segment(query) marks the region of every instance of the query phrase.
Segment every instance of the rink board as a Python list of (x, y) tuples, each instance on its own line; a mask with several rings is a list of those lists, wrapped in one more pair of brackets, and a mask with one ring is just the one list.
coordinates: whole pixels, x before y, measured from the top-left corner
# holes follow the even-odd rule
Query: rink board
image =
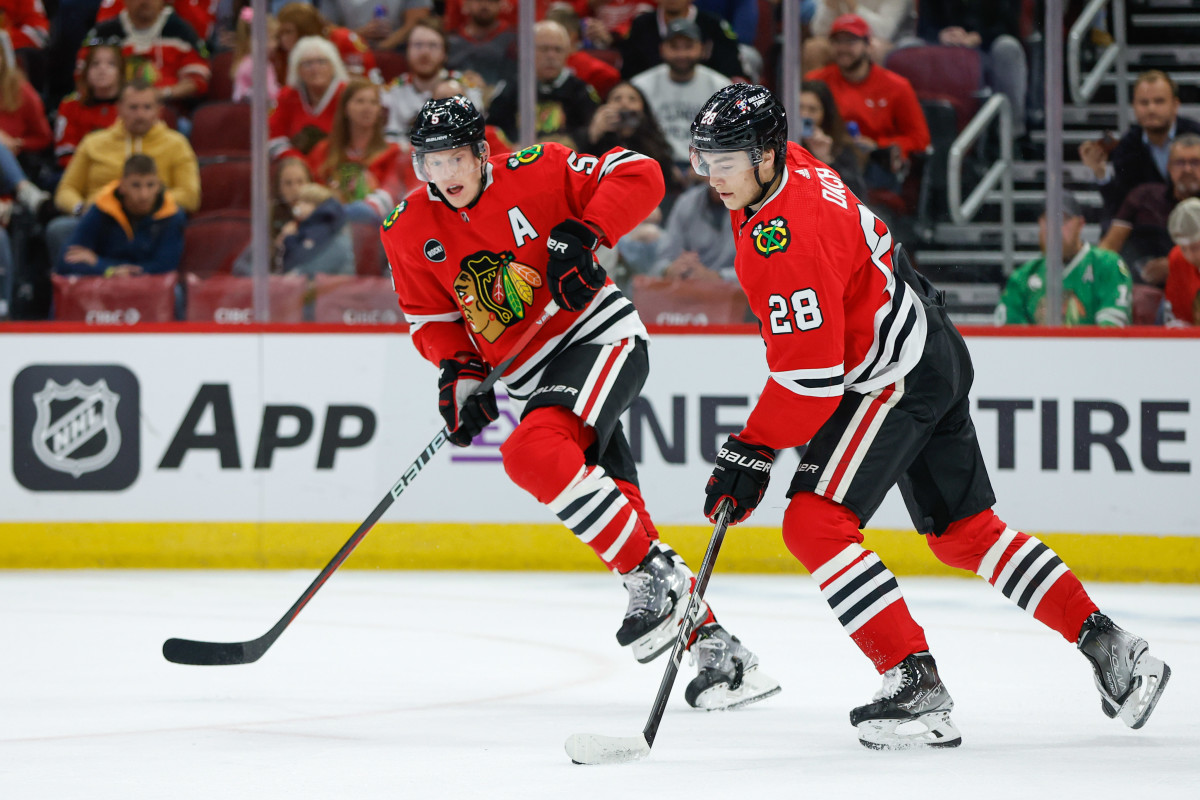
[[(356, 332), (327, 328), (198, 328), (166, 326), (115, 332), (79, 328), (7, 326), (0, 341), (0, 449), (7, 463), (0, 476), (0, 567), (320, 567), (439, 431), (435, 368), (420, 359), (402, 331)], [(1131, 580), (1200, 581), (1200, 512), (1196, 474), (1200, 423), (1192, 398), (1200, 397), (1200, 337), (1188, 334), (1016, 335), (968, 331), (977, 374), (971, 401), (983, 451), (999, 500), (997, 510), (1010, 524), (1041, 535), (1084, 575)], [(502, 417), (472, 448), (440, 453), (400, 497), (347, 566), (388, 568), (595, 569), (594, 557), (548, 519), (545, 510), (507, 482), (498, 448), (516, 421), (501, 396)], [(650, 509), (669, 542), (698, 560), (710, 530), (698, 511), (713, 454), (728, 433), (738, 429), (766, 379), (762, 342), (753, 333), (726, 330), (692, 334), (656, 333), (651, 348), (651, 374), (640, 401), (625, 421)], [(721, 569), (752, 572), (801, 571), (778, 537), (788, 478), (798, 459), (781, 453), (769, 493), (749, 528), (735, 530), (722, 554)], [(935, 574), (947, 572), (930, 556), (894, 491), (870, 523), (867, 541), (897, 572)]]

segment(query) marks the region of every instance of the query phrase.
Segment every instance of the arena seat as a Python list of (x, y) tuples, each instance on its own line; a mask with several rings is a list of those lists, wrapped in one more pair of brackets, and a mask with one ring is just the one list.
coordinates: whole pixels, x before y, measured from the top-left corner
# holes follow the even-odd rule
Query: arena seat
[(167, 322), (175, 320), (175, 289), (178, 279), (176, 271), (162, 274), (115, 278), (51, 275), (56, 321), (79, 321), (94, 325), (124, 326), (145, 322)]
[(204, 104), (196, 108), (192, 118), (191, 145), (198, 158), (203, 159), (221, 156), (250, 156), (251, 106), (244, 103), (216, 102)]
[(315, 299), (314, 320), (320, 323), (355, 325), (392, 325), (404, 321), (389, 277), (377, 277), (317, 275), (314, 280)]
[(1164, 292), (1161, 288), (1145, 284), (1134, 284), (1132, 294), (1131, 323), (1135, 325), (1152, 325), (1161, 324), (1159, 313), (1164, 297)]
[(380, 238), (380, 229), (378, 225), (372, 223), (357, 221), (349, 224), (353, 244), (356, 272), (359, 276), (373, 277), (384, 274), (387, 261)]
[[(223, 324), (248, 324), (254, 321), (253, 306), (253, 279), (223, 275), (202, 278), (190, 273), (186, 278), (187, 295), (186, 318), (188, 322), (215, 322)], [(302, 321), (308, 282), (305, 277), (272, 275), (268, 277), (270, 322), (294, 323)]]
[(230, 210), (247, 210), (251, 208), (252, 179), (251, 160), (246, 158), (235, 158), (201, 164), (199, 168), (201, 191), (201, 204), (197, 214), (208, 214)]
[(182, 273), (201, 276), (229, 273), (235, 260), (251, 242), (251, 226), (249, 213), (244, 210), (209, 214), (191, 219), (184, 231), (184, 251), (179, 267)]
[(981, 105), (981, 100), (985, 95), (981, 53), (973, 48), (935, 45), (896, 48), (886, 57), (884, 66), (909, 80), (919, 99), (939, 99), (948, 101), (955, 109), (958, 130), (962, 130)]
[(653, 325), (678, 325), (682, 326), (726, 324), (740, 324), (746, 322), (750, 313), (747, 299), (739, 286), (732, 282), (709, 280), (683, 280), (645, 276), (635, 276), (632, 287), (632, 300), (644, 322)]
[(232, 70), (234, 53), (231, 49), (214, 53), (210, 61), (211, 76), (206, 101), (211, 102), (220, 102), (232, 100), (233, 86)]
[(404, 54), (397, 51), (373, 50), (372, 52), (375, 58), (377, 67), (382, 75), (385, 85), (403, 73), (407, 71), (407, 61)]

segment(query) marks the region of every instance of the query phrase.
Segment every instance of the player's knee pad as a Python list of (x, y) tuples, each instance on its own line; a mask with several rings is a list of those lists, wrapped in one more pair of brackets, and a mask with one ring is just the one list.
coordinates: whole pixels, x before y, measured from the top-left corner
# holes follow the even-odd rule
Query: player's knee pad
[(791, 553), (812, 573), (851, 544), (860, 544), (863, 540), (857, 515), (845, 506), (810, 492), (799, 492), (793, 496), (785, 513), (782, 532), (785, 544)]
[(991, 509), (988, 509), (952, 523), (941, 536), (927, 535), (926, 540), (931, 550), (939, 560), (950, 566), (975, 572), (986, 555), (1006, 529), (1004, 522), (997, 517)]
[(511, 480), (544, 504), (550, 503), (584, 468), (584, 449), (581, 443), (586, 427), (581, 419), (568, 409), (556, 406), (537, 408), (527, 415), (500, 448), (504, 467)]

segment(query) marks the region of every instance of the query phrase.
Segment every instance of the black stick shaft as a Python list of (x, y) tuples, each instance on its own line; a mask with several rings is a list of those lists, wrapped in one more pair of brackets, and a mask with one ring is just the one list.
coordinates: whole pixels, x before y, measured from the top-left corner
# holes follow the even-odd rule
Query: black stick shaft
[[(443, 427), (397, 481), (287, 612), (267, 633), (255, 640), (235, 643), (206, 642), (174, 638), (167, 640), (163, 646), (164, 658), (175, 663), (198, 665), (225, 665), (250, 663), (258, 660), (290, 624), (321, 587), (349, 556), (388, 509), (424, 468), (448, 440), (450, 432), (447, 427)], [(540, 316), (522, 335), (514, 345), (508, 357), (491, 371), (474, 392), (481, 393), (490, 390), (546, 323), (560, 308), (551, 300)]]
[(647, 722), (643, 730), (643, 736), (648, 747), (652, 747), (659, 727), (692, 630), (693, 619), (711, 576), (728, 524), (728, 518), (732, 509), (727, 500), (719, 509), (716, 523), (696, 580), (695, 590), (691, 594), (679, 631)]

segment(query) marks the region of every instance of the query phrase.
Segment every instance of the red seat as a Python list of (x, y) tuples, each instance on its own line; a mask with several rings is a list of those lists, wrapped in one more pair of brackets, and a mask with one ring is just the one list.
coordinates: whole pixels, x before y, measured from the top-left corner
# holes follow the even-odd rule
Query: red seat
[[(190, 321), (229, 324), (248, 324), (254, 321), (253, 306), (253, 279), (223, 275), (218, 275), (205, 279), (193, 274), (186, 277), (187, 293), (186, 319)], [(305, 277), (272, 275), (268, 277), (270, 322), (290, 323), (302, 321), (308, 282)]]
[(178, 277), (176, 271), (163, 274), (113, 278), (51, 275), (56, 319), (63, 321), (79, 321), (94, 325), (132, 325), (141, 322), (166, 322), (174, 320), (175, 292)]
[(315, 322), (352, 325), (390, 325), (404, 322), (390, 278), (347, 276), (317, 275), (314, 280), (315, 296)]
[(1132, 296), (1132, 325), (1153, 325), (1158, 324), (1158, 313), (1164, 297), (1164, 291), (1160, 288), (1145, 284), (1134, 284)]
[(249, 245), (251, 237), (251, 224), (248, 214), (243, 211), (224, 214), (210, 214), (192, 219), (185, 229), (184, 251), (179, 267), (180, 272), (190, 275), (208, 276), (218, 274), (229, 273), (236, 258)]
[(215, 102), (199, 106), (193, 114), (190, 141), (193, 149), (199, 158), (219, 156), (250, 156), (251, 106), (245, 103)]
[(386, 265), (386, 258), (380, 238), (378, 225), (361, 221), (349, 223), (353, 244), (356, 272), (359, 276), (380, 276), (383, 272)]
[(660, 325), (696, 325), (739, 324), (747, 321), (749, 306), (745, 295), (737, 284), (724, 281), (706, 280), (680, 280), (637, 275), (633, 281), (633, 302), (645, 323)]
[(252, 181), (251, 160), (243, 158), (239, 158), (205, 163), (200, 166), (201, 204), (198, 213), (205, 214), (230, 210), (251, 208), (251, 195)]
[(373, 54), (378, 68), (386, 84), (390, 82), (401, 74), (407, 71), (407, 60), (403, 53), (396, 51), (388, 51), (374, 50)]
[(909, 80), (919, 99), (940, 99), (948, 101), (954, 107), (959, 131), (963, 128), (979, 108), (983, 86), (982, 58), (980, 52), (973, 48), (935, 45), (896, 48), (885, 59), (885, 66)]
[(232, 99), (233, 87), (232, 69), (233, 63), (233, 50), (219, 51), (211, 57), (210, 63), (211, 75), (208, 92), (206, 98), (210, 102), (228, 101)]

